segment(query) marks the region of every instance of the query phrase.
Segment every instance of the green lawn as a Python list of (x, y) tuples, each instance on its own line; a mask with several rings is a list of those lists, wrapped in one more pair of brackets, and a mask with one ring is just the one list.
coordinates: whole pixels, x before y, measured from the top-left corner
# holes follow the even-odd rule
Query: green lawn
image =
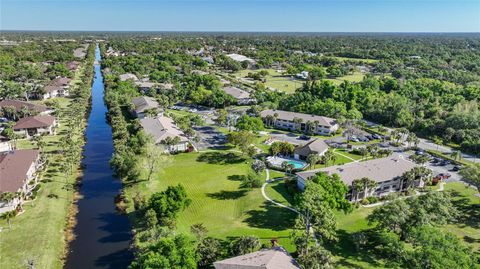
[(376, 59), (359, 58), (341, 57), (335, 56), (331, 58), (334, 58), (341, 61), (353, 61), (369, 63), (374, 63), (380, 61)]
[[(25, 260), (30, 259), (34, 259), (36, 268), (63, 268), (62, 259), (66, 245), (65, 236), (65, 231), (66, 220), (73, 198), (73, 184), (75, 180), (75, 176), (65, 178), (63, 173), (58, 172), (59, 163), (63, 160), (59, 154), (55, 152), (58, 148), (58, 142), (61, 136), (65, 134), (65, 123), (67, 119), (61, 119), (57, 135), (44, 137), (47, 144), (45, 151), (49, 155), (48, 159), (49, 163), (41, 175), (41, 187), (35, 200), (27, 203), (24, 206), (25, 212), (12, 219), (12, 230), (8, 229), (8, 225), (4, 219), (0, 220), (0, 227), (4, 227), (0, 234), (0, 268), (26, 268)], [(31, 141), (23, 140), (19, 140), (17, 145), (19, 149), (35, 148)], [(63, 98), (58, 98), (63, 109), (69, 104), (70, 100)], [(49, 198), (48, 194), (55, 194), (59, 198)]]
[(225, 151), (209, 151), (201, 153), (192, 153), (169, 156), (161, 164), (161, 170), (150, 182), (144, 181), (126, 190), (128, 195), (132, 195), (139, 191), (147, 196), (154, 192), (164, 190), (167, 186), (181, 183), (186, 189), (192, 203), (184, 212), (180, 213), (177, 222), (177, 232), (189, 233), (191, 224), (202, 223), (208, 228), (210, 236), (226, 239), (246, 235), (255, 235), (262, 239), (263, 243), (268, 243), (271, 238), (278, 238), (281, 244), (291, 251), (295, 250), (289, 239), (290, 229), (293, 225), (295, 214), (286, 209), (280, 208), (268, 203), (262, 196), (260, 188), (251, 190), (241, 188), (240, 176), (247, 174), (250, 164), (236, 153)]
[(354, 82), (361, 82), (363, 79), (365, 75), (363, 73), (359, 72), (353, 72), (355, 73), (344, 76), (331, 79), (324, 79), (330, 81), (337, 85), (339, 85), (343, 82), (345, 81)]
[(262, 69), (258, 70), (241, 70), (233, 74), (238, 78), (242, 78), (246, 77), (250, 73), (255, 73), (264, 70), (268, 71), (270, 73), (264, 78), (266, 79), (265, 84), (268, 87), (274, 88), (281, 91), (288, 93), (294, 93), (296, 89), (300, 88), (303, 84), (303, 80), (298, 80), (282, 74), (273, 69)]
[[(357, 251), (354, 246), (352, 238), (353, 233), (371, 228), (367, 223), (366, 218), (375, 208), (369, 208), (359, 207), (349, 214), (345, 214), (342, 212), (336, 212), (337, 220), (337, 232), (339, 241), (326, 247), (334, 254), (336, 262), (336, 268), (389, 268), (387, 263), (376, 259), (364, 251)], [(471, 188), (467, 188), (463, 183), (458, 182), (454, 182), (445, 184), (445, 191), (452, 191), (453, 202), (461, 213), (456, 223), (441, 228), (456, 235), (476, 251), (480, 251), (480, 212), (478, 208), (480, 204), (480, 197), (475, 196), (476, 191)], [(285, 205), (291, 205), (292, 198), (285, 188), (283, 181), (279, 181), (268, 185), (266, 191), (267, 195), (273, 199)]]

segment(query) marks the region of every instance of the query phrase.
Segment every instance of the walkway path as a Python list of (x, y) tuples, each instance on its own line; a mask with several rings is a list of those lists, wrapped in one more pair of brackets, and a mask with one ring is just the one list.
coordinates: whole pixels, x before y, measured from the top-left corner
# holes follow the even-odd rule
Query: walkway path
[(270, 180), (269, 177), (269, 171), (270, 170), (266, 169), (266, 177), (265, 181), (266, 181), (262, 186), (261, 190), (262, 194), (263, 197), (270, 202), (280, 207), (282, 207), (290, 210), (298, 214), (300, 214), (297, 210), (293, 208), (277, 202), (266, 195), (265, 189), (268, 184), (282, 179), (280, 178)]

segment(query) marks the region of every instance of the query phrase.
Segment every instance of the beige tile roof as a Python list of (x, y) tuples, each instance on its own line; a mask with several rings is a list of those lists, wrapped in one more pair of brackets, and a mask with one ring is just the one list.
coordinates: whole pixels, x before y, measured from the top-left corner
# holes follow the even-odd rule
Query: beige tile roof
[(250, 98), (250, 93), (239, 88), (235, 87), (225, 87), (221, 89), (226, 93), (232, 96), (237, 99), (245, 99)]
[(294, 153), (297, 154), (304, 156), (307, 156), (314, 153), (317, 154), (321, 154), (328, 150), (328, 145), (321, 139), (316, 139), (308, 143), (303, 146), (300, 146), (295, 149)]
[(153, 98), (152, 97), (144, 96), (140, 96), (142, 97), (137, 97), (132, 99), (132, 103), (134, 104), (135, 108), (135, 112), (138, 113), (144, 112), (146, 110), (154, 108), (158, 108), (159, 106), (158, 102)]
[(261, 117), (263, 118), (269, 115), (274, 116), (275, 113), (278, 114), (277, 119), (287, 120), (292, 122), (294, 118), (299, 118), (303, 120), (303, 124), (309, 121), (312, 122), (318, 121), (320, 126), (325, 126), (330, 127), (335, 125), (336, 123), (336, 119), (331, 118), (322, 116), (312, 115), (301, 113), (287, 111), (277, 110), (265, 110), (261, 112)]
[(418, 165), (406, 159), (401, 155), (397, 154), (394, 154), (388, 157), (360, 162), (354, 162), (343, 165), (339, 165), (297, 173), (298, 176), (305, 180), (320, 172), (325, 172), (329, 174), (338, 174), (342, 180), (347, 185), (351, 185), (354, 180), (366, 177), (379, 183), (381, 182), (388, 181), (400, 176), (405, 172), (417, 167)]
[(300, 268), (296, 262), (289, 254), (287, 251), (280, 247), (276, 247), (271, 249), (265, 249), (244, 255), (235, 257), (213, 263), (216, 269), (298, 269)]
[(19, 190), (23, 185), (26, 178), (27, 173), (32, 164), (36, 161), (39, 155), (38, 150), (21, 150), (9, 151), (0, 153), (0, 193), (7, 192), (15, 192)]
[(180, 129), (174, 124), (173, 120), (167, 117), (152, 118), (147, 117), (139, 120), (146, 133), (152, 135), (155, 143), (159, 143), (163, 140), (168, 137), (179, 137), (181, 142), (187, 142), (188, 140)]

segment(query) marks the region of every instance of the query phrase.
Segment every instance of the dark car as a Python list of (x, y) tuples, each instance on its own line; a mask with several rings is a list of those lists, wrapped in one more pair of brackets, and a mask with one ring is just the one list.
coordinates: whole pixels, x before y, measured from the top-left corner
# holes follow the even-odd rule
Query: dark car
[(445, 166), (450, 164), (450, 162), (446, 160), (444, 160), (440, 162), (439, 165), (441, 166)]
[(377, 134), (373, 134), (372, 137), (375, 139), (382, 139), (382, 137), (381, 136)]
[(451, 170), (451, 171), (455, 171), (456, 172), (460, 170), (460, 166), (454, 166)]
[(299, 139), (304, 140), (308, 140), (311, 138), (309, 136), (305, 135), (301, 135), (299, 138)]

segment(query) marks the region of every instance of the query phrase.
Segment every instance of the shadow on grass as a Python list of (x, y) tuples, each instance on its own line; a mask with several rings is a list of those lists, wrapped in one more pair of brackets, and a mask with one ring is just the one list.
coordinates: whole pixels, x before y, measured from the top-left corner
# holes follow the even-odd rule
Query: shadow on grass
[(455, 222), (458, 225), (463, 226), (467, 226), (476, 229), (480, 229), (480, 204), (471, 203), (469, 199), (464, 196), (459, 192), (451, 189), (450, 193), (452, 197), (452, 202), (459, 212), (460, 213)]
[[(327, 250), (331, 251), (333, 255), (339, 257), (338, 261), (335, 264), (338, 266), (343, 266), (349, 268), (370, 268), (385, 267), (385, 265), (378, 262), (378, 259), (371, 250), (374, 248), (364, 247), (361, 249), (356, 249), (354, 241), (352, 234), (342, 229), (337, 231), (338, 242), (326, 243), (325, 246)], [(363, 267), (356, 264), (352, 262), (359, 261), (364, 262), (370, 265), (367, 267)], [(362, 231), (369, 234), (370, 230)]]
[(282, 182), (280, 183), (279, 183), (272, 185), (272, 189), (281, 194), (284, 199), (291, 205), (293, 205), (294, 201), (294, 200), (293, 196), (289, 193), (285, 186), (285, 184), (286, 183)]
[(248, 217), (244, 221), (251, 227), (270, 229), (276, 231), (280, 231), (288, 229), (293, 228), (295, 220), (297, 214), (287, 209), (279, 207), (274, 205), (269, 202), (264, 202), (260, 210), (251, 210), (246, 212)]
[(234, 181), (242, 181), (247, 177), (244, 175), (230, 175), (226, 178), (229, 180)]
[(242, 189), (244, 190), (232, 191), (227, 191), (223, 190), (215, 193), (208, 193), (207, 196), (208, 197), (219, 200), (235, 200), (240, 198), (244, 196), (248, 193), (248, 190)]
[(245, 162), (245, 158), (236, 153), (230, 152), (207, 152), (199, 155), (197, 159), (198, 162), (205, 162), (211, 164), (220, 164), (224, 165), (229, 164), (236, 164), (240, 163)]

